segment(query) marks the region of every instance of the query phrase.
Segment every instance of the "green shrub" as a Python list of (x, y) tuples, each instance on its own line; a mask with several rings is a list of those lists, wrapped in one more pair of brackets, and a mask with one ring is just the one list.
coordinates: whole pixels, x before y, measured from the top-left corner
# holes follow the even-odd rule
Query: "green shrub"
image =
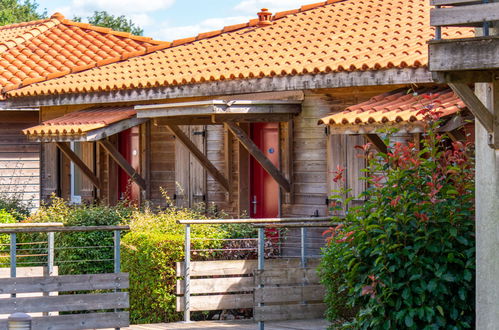
[[(469, 149), (460, 142), (451, 143), (429, 129), (424, 141), (424, 148), (419, 152), (412, 143), (406, 145), (398, 143), (388, 149), (387, 154), (369, 155), (367, 145), (363, 148), (369, 160), (369, 166), (365, 178), (370, 188), (363, 194), (367, 201), (361, 206), (349, 209), (344, 224), (330, 229), (328, 233), (329, 244), (325, 249), (321, 269), (321, 278), (327, 289), (328, 317), (332, 320), (342, 316), (342, 307), (348, 303), (353, 309), (355, 315), (352, 321), (344, 324), (343, 328), (364, 329), (460, 329), (473, 327), (475, 310), (474, 304), (475, 274), (474, 169)], [(342, 208), (349, 200), (339, 202), (339, 198), (344, 192), (337, 194), (337, 209)], [(336, 178), (341, 179), (341, 168)]]
[[(7, 254), (9, 253), (9, 248), (10, 238), (9, 234), (0, 234), (0, 255)], [(0, 209), (0, 224), (11, 223), (15, 223), (16, 219), (12, 214), (8, 212), (4, 209)], [(8, 263), (8, 259), (6, 258), (0, 258), (0, 264)]]
[(5, 196), (0, 193), (0, 210), (4, 210), (11, 214), (17, 221), (21, 221), (25, 219), (30, 213), (30, 206), (27, 202), (23, 201), (17, 196)]
[[(148, 210), (134, 213), (130, 221), (131, 231), (123, 237), (122, 246), (122, 270), (130, 273), (130, 318), (133, 323), (149, 323), (178, 321), (182, 316), (175, 311), (176, 262), (183, 261), (184, 255), (184, 226), (175, 223), (180, 219), (202, 219), (206, 217), (191, 210), (170, 208), (169, 209), (155, 213)], [(222, 242), (216, 239), (226, 238), (227, 234), (220, 226), (212, 225), (192, 225), (192, 249), (220, 248)], [(193, 259), (202, 260), (209, 258), (214, 253), (206, 252), (193, 252)]]
[[(85, 274), (110, 273), (114, 271), (113, 232), (93, 231), (94, 232), (55, 233), (55, 245), (56, 249), (55, 260), (59, 268), (59, 274)], [(115, 206), (91, 205), (69, 205), (61, 198), (53, 197), (50, 205), (43, 206), (29, 219), (34, 222), (61, 222), (66, 226), (103, 226), (118, 225), (126, 221), (127, 217), (131, 216), (132, 210), (121, 205)], [(29, 240), (42, 240), (41, 235), (30, 235)]]

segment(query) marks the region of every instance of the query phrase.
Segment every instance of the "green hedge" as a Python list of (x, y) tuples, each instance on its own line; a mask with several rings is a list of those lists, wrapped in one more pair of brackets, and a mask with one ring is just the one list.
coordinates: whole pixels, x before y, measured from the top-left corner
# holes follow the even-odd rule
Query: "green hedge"
[[(132, 323), (152, 323), (177, 321), (181, 319), (181, 314), (175, 311), (176, 262), (183, 261), (184, 255), (184, 227), (175, 222), (180, 219), (202, 219), (206, 217), (191, 210), (171, 208), (157, 213), (148, 211), (140, 212), (135, 212), (130, 223), (131, 231), (124, 236), (122, 242), (122, 270), (130, 273), (130, 317)], [(221, 248), (222, 242), (214, 239), (224, 238), (228, 236), (227, 232), (219, 226), (213, 225), (192, 225), (192, 249)], [(209, 258), (214, 254), (207, 252), (193, 252), (193, 258), (200, 261)]]
[[(86, 274), (109, 273), (114, 271), (113, 232), (108, 232), (94, 231), (96, 232), (60, 233), (55, 233), (55, 245), (56, 249), (55, 260), (60, 275), (71, 274)], [(98, 226), (119, 225), (132, 215), (132, 209), (123, 206), (81, 205), (70, 206), (64, 200), (54, 197), (49, 205), (41, 207), (37, 213), (30, 218), (30, 222), (61, 222), (66, 226)], [(46, 240), (46, 234), (39, 234), (22, 237), (23, 241), (41, 241)]]
[[(121, 257), (122, 271), (130, 273), (130, 314), (132, 323), (147, 323), (175, 321), (181, 319), (181, 314), (175, 312), (176, 261), (183, 261), (184, 253), (184, 226), (177, 223), (178, 219), (207, 219), (206, 216), (194, 210), (171, 208), (164, 210), (139, 209), (122, 206), (113, 206), (90, 205), (70, 206), (62, 199), (54, 197), (49, 205), (43, 206), (28, 220), (32, 222), (61, 222), (68, 226), (84, 226), (128, 224), (131, 231), (122, 233)], [(113, 259), (113, 232), (91, 232), (89, 233), (56, 233), (56, 262), (59, 266), (59, 274), (76, 274), (113, 272), (113, 260), (105, 262), (92, 262), (92, 260)], [(228, 237), (229, 228), (215, 225), (193, 225), (192, 230), (192, 249), (221, 248), (223, 243), (219, 240)], [(198, 260), (206, 260), (216, 254), (209, 252), (193, 252), (193, 259)], [(246, 231), (251, 229), (238, 227), (232, 229), (237, 236), (240, 231)], [(40, 240), (44, 238), (31, 235), (24, 240)], [(96, 247), (98, 246), (108, 246), (108, 248), (74, 248), (77, 247)], [(66, 263), (63, 261), (76, 261)]]

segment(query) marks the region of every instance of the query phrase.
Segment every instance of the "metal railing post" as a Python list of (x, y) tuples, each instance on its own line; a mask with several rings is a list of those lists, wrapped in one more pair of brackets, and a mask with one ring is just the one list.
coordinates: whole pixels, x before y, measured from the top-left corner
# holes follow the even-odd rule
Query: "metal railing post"
[[(16, 234), (11, 232), (10, 237), (10, 277), (14, 278), (17, 276), (16, 261), (16, 244), (17, 246), (16, 238)], [(12, 293), (10, 297), (16, 297), (16, 293)]]
[(32, 328), (32, 320), (31, 316), (25, 313), (19, 312), (18, 312), (9, 316), (7, 320), (8, 326), (8, 330), (12, 330), (16, 329), (23, 330), (31, 330)]
[[(264, 270), (265, 250), (265, 232), (263, 227), (259, 228), (258, 229), (258, 271), (262, 271)], [(258, 325), (259, 330), (264, 330), (265, 326), (264, 321), (260, 321), (259, 320)], [(263, 284), (259, 284), (258, 286), (259, 288), (263, 288)], [(263, 303), (258, 303), (259, 308), (260, 307), (264, 305)]]
[[(54, 232), (48, 232), (47, 235), (47, 264), (45, 268), (44, 269), (44, 276), (53, 276), (54, 274)], [(43, 312), (42, 315), (45, 316), (50, 316), (52, 312)], [(50, 292), (43, 292), (43, 296), (50, 296)]]
[(190, 269), (191, 247), (191, 231), (190, 224), (186, 224), (185, 227), (185, 264), (184, 262), (185, 267), (184, 272), (185, 270), (184, 279), (184, 322), (190, 322)]
[(53, 276), (54, 274), (54, 232), (49, 232), (48, 235), (48, 241), (47, 260), (47, 276)]
[[(441, 40), (442, 36), (441, 30), (442, 30), (441, 26), (437, 26), (435, 29), (435, 39), (437, 40)], [(438, 5), (434, 7), (438, 8), (442, 8), (441, 7), (440, 5)]]
[(305, 268), (307, 263), (306, 250), (306, 244), (307, 230), (305, 227), (301, 227), (300, 229), (301, 235), (300, 234), (301, 242), (301, 264), (302, 268)]
[[(121, 231), (119, 230), (114, 230), (114, 242), (113, 246), (114, 252), (114, 273), (120, 273), (121, 271), (121, 260), (120, 247)], [(119, 289), (115, 289), (114, 292), (118, 292), (121, 290)], [(119, 330), (121, 328), (115, 328), (115, 330)], [(119, 310), (115, 309), (115, 313)]]

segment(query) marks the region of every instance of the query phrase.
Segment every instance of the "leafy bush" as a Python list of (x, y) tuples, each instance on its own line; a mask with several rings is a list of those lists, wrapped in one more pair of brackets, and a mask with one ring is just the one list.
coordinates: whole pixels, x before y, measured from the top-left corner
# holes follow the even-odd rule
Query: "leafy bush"
[(15, 219), (16, 221), (20, 221), (26, 218), (30, 213), (30, 205), (24, 201), (22, 201), (19, 197), (14, 195), (12, 196), (5, 196), (0, 193), (0, 210), (4, 210), (11, 214)]
[[(59, 267), (59, 274), (85, 274), (110, 273), (114, 271), (113, 262), (114, 253), (113, 250), (113, 232), (95, 231), (93, 232), (56, 233), (55, 238), (56, 253), (55, 257), (56, 263)], [(70, 206), (62, 199), (57, 197), (53, 197), (50, 205), (41, 206), (40, 210), (29, 219), (33, 222), (61, 222), (66, 226), (101, 226), (118, 225), (126, 221), (127, 217), (131, 216), (132, 210), (121, 205), (115, 206), (91, 205), (76, 205)], [(30, 239), (35, 240), (34, 235), (30, 235)]]
[[(354, 319), (344, 324), (342, 328), (367, 329), (460, 329), (473, 327), (474, 321), (475, 246), (474, 197), (474, 167), (469, 146), (458, 142), (451, 143), (430, 129), (425, 137), (421, 152), (411, 142), (407, 145), (398, 143), (390, 147), (386, 154), (370, 155), (368, 145), (362, 148), (369, 161), (365, 179), (370, 187), (363, 194), (367, 201), (363, 205), (349, 209), (346, 215), (345, 224), (327, 230), (329, 245), (323, 250), (324, 256), (321, 266), (321, 278), (327, 289), (328, 318), (332, 320), (344, 315), (343, 307), (347, 302), (353, 309)], [(340, 201), (342, 192), (335, 196), (335, 208), (342, 208), (350, 200)], [(342, 178), (342, 169), (338, 170), (336, 181)]]
[[(184, 227), (175, 222), (180, 219), (206, 219), (205, 216), (192, 210), (184, 209), (169, 208), (157, 213), (146, 210), (141, 212), (137, 211), (133, 213), (130, 223), (131, 231), (123, 237), (122, 250), (122, 270), (130, 273), (130, 318), (133, 323), (149, 323), (178, 321), (182, 316), (175, 309), (176, 262), (183, 261), (184, 255)], [(218, 240), (227, 237), (227, 232), (217, 225), (192, 225), (192, 249), (222, 248), (222, 241)], [(211, 257), (213, 252), (192, 252), (192, 258), (196, 260), (204, 260)]]
[[(9, 252), (9, 248), (10, 238), (9, 234), (0, 234), (0, 254), (8, 253)], [(10, 223), (14, 223), (16, 222), (16, 218), (11, 214), (4, 209), (0, 209), (0, 224)], [(7, 262), (8, 260), (4, 258), (0, 258), (0, 264)]]

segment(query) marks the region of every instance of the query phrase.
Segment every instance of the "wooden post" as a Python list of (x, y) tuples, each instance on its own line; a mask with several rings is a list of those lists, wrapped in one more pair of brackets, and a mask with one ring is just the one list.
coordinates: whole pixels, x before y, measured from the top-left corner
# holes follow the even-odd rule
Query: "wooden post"
[[(477, 277), (476, 281), (477, 285), (476, 292), (476, 329), (487, 329), (494, 328), (494, 324), (499, 324), (499, 302), (497, 298), (499, 294), (499, 261), (499, 251), (497, 247), (499, 243), (499, 238), (497, 234), (499, 230), (499, 146), (495, 144), (495, 149), (491, 147), (491, 133), (479, 120), (475, 121), (476, 151), (476, 270)], [(489, 105), (491, 115), (499, 116), (499, 80), (495, 80), (492, 84), (484, 83), (476, 84), (476, 91), (479, 98), (485, 104)]]
[(264, 154), (258, 147), (240, 127), (235, 124), (230, 122), (226, 122), (225, 124), (239, 141), (248, 151), (260, 164), (274, 179), (286, 192), (291, 192), (291, 184), (277, 168), (273, 164)]

